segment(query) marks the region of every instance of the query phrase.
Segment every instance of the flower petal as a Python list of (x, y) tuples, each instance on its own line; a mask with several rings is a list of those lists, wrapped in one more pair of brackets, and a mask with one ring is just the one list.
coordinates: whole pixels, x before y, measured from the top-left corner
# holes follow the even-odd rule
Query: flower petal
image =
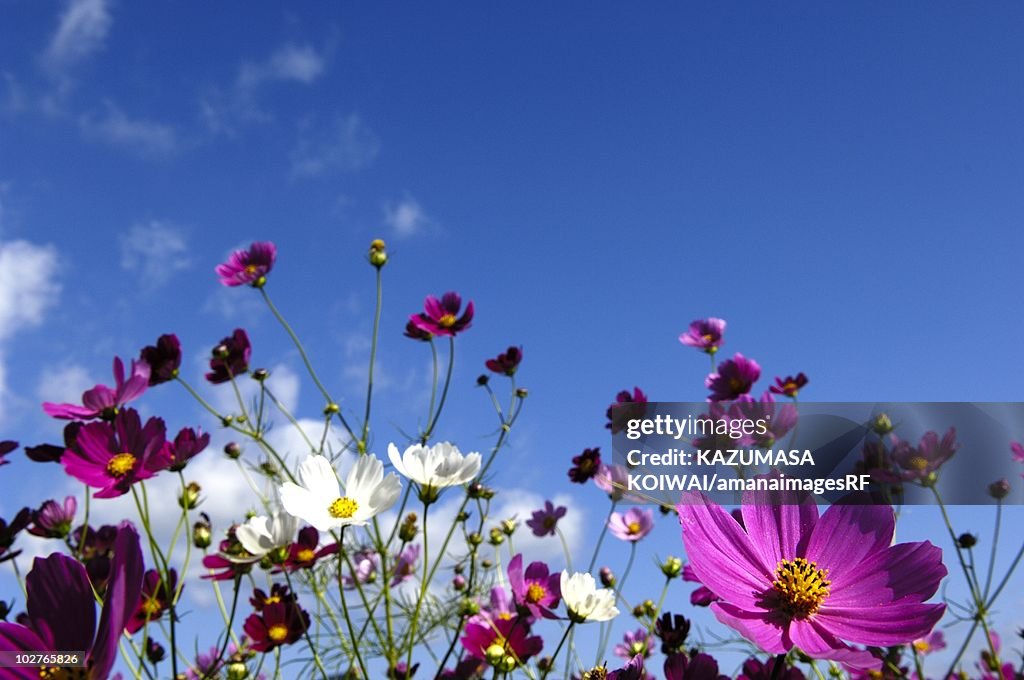
[(770, 620), (768, 612), (746, 610), (729, 603), (718, 602), (711, 604), (710, 608), (720, 622), (733, 628), (767, 652), (773, 654), (780, 654), (786, 652), (791, 646), (784, 642), (784, 629), (781, 623)]
[(815, 621), (809, 619), (792, 621), (789, 628), (789, 637), (793, 645), (798, 647), (802, 651), (813, 658), (827, 659), (842, 663), (856, 669), (876, 670), (881, 667), (882, 661), (869, 652), (852, 648), (825, 630)]
[(311, 455), (300, 464), (298, 472), (299, 483), (316, 498), (329, 504), (340, 495), (340, 489), (335, 471), (329, 460), (323, 455)]
[(117, 658), (119, 641), (139, 599), (142, 583), (144, 566), (138, 534), (130, 523), (124, 521), (118, 530), (114, 545), (114, 559), (95, 640), (90, 655), (91, 670), (95, 677), (106, 677)]
[(873, 606), (839, 608), (835, 607), (823, 608), (814, 616), (818, 624), (837, 636), (858, 644), (882, 646), (900, 645), (927, 636), (945, 612), (945, 604), (904, 603), (879, 607)]
[(920, 602), (934, 595), (942, 578), (948, 573), (941, 560), (941, 549), (926, 541), (922, 542), (898, 544), (868, 557), (853, 568), (843, 572), (840, 578), (829, 577), (832, 581), (831, 593), (825, 604), (827, 608), (879, 606), (908, 601)]
[(686, 494), (677, 509), (682, 527), (683, 541), (693, 570), (702, 583), (724, 599), (747, 610), (755, 608), (758, 596), (772, 586), (769, 574), (774, 573), (775, 564), (768, 565), (734, 518), (722, 508), (710, 501), (702, 494)]
[(829, 507), (814, 526), (806, 551), (806, 559), (828, 569), (830, 579), (837, 588), (853, 568), (859, 565), (868, 557), (889, 547), (892, 542), (895, 524), (892, 510), (889, 506), (875, 505), (836, 504)]
[(96, 624), (95, 602), (86, 570), (79, 562), (63, 554), (56, 553), (44, 558), (35, 558), (32, 569), (26, 578), (28, 613), (36, 628), (41, 629), (40, 622), (51, 632), (56, 649), (77, 650), (88, 650), (92, 645)]
[(818, 518), (818, 507), (808, 495), (786, 492), (755, 491), (745, 493), (743, 498), (742, 513), (745, 528), (751, 543), (760, 555), (764, 564), (774, 571), (780, 560), (794, 558), (802, 554)]

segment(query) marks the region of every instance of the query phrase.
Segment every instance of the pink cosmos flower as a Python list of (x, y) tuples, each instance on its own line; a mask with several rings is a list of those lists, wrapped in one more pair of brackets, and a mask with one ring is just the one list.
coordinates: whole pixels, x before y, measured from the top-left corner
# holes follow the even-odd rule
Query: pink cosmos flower
[(255, 287), (262, 287), (266, 281), (266, 276), (271, 270), (275, 262), (277, 250), (275, 245), (271, 242), (254, 242), (247, 251), (237, 250), (230, 255), (227, 262), (218, 265), (215, 269), (222, 285), (232, 287), (244, 285), (251, 285)]
[(516, 618), (505, 619), (499, 618), (486, 622), (471, 619), (466, 625), (461, 641), (468, 655), (476, 659), (487, 660), (487, 649), (493, 646), (503, 647), (512, 662), (511, 666), (517, 665), (540, 653), (543, 647), (543, 639), (539, 636), (530, 636), (529, 624)]
[(34, 511), (32, 517), (33, 525), (28, 528), (28, 532), (33, 535), (48, 538), (64, 538), (71, 530), (77, 509), (77, 502), (74, 496), (68, 495), (61, 505), (55, 500), (48, 500), (43, 503), (38, 510)]
[(76, 447), (67, 449), (61, 461), (68, 475), (100, 490), (94, 495), (98, 498), (111, 498), (125, 494), (135, 482), (153, 477), (169, 456), (165, 439), (165, 426), (162, 419), (150, 418), (143, 427), (138, 413), (133, 409), (126, 409), (118, 414), (112, 423), (98, 422), (85, 425), (78, 434)]
[(715, 354), (723, 343), (723, 336), (726, 325), (724, 320), (713, 317), (706, 319), (692, 321), (686, 332), (682, 333), (679, 337), (679, 341), (683, 344), (700, 350), (709, 354)]
[(474, 314), (474, 305), (471, 300), (460, 318), (459, 314), (462, 302), (461, 296), (454, 292), (446, 292), (439, 301), (435, 296), (428, 296), (424, 303), (424, 312), (410, 315), (409, 320), (412, 324), (422, 330), (435, 336), (454, 336), (470, 327)]
[(942, 631), (936, 630), (926, 637), (914, 640), (912, 644), (917, 653), (925, 655), (947, 648), (946, 640)]
[(650, 533), (654, 526), (653, 511), (637, 508), (631, 508), (625, 513), (613, 512), (610, 517), (608, 523), (609, 530), (613, 535), (621, 540), (629, 542), (637, 542)]
[(792, 397), (796, 397), (798, 393), (809, 381), (805, 374), (801, 372), (794, 376), (787, 376), (783, 378), (776, 377), (775, 384), (769, 387), (771, 393)]
[(418, 544), (408, 546), (400, 552), (395, 561), (393, 567), (391, 586), (396, 586), (412, 577), (415, 570), (415, 565), (418, 559), (420, 552), (420, 547)]
[(892, 459), (902, 470), (900, 477), (905, 481), (928, 481), (929, 477), (937, 472), (938, 468), (952, 457), (960, 447), (956, 440), (956, 431), (954, 427), (950, 427), (940, 441), (936, 432), (932, 431), (927, 432), (922, 436), (918, 447), (912, 447), (908, 442), (894, 438), (895, 442), (892, 452)]
[(708, 375), (705, 381), (705, 386), (711, 390), (708, 401), (729, 401), (749, 392), (751, 388), (760, 376), (761, 370), (759, 364), (737, 352), (732, 359), (725, 360), (718, 365), (717, 372)]
[(1017, 462), (1024, 463), (1024, 445), (1018, 442), (1011, 442), (1011, 450), (1013, 455), (1013, 459)]
[(524, 572), (522, 554), (517, 554), (510, 562), (508, 566), (509, 581), (514, 599), (521, 609), (525, 608), (532, 617), (558, 618), (551, 610), (558, 605), (560, 598), (560, 573), (551, 574), (548, 567), (545, 563), (537, 561), (531, 563)]
[(934, 594), (947, 571), (941, 560), (941, 550), (929, 542), (892, 544), (895, 522), (891, 507), (874, 505), (833, 505), (819, 518), (818, 507), (806, 496), (749, 492), (744, 495), (742, 510), (745, 529), (726, 511), (702, 495), (687, 493), (678, 507), (684, 542), (696, 577), (722, 599), (710, 606), (719, 621), (733, 628), (771, 654), (781, 654), (795, 647), (812, 657), (835, 660), (855, 668), (877, 669), (882, 661), (867, 652), (850, 647), (848, 643), (886, 647), (903, 644), (927, 635), (945, 611), (945, 605), (923, 603)]
[(113, 373), (116, 385), (112, 388), (102, 385), (97, 385), (83, 393), (81, 406), (69, 403), (59, 404), (47, 402), (43, 404), (43, 410), (51, 417), (68, 420), (89, 420), (97, 418), (112, 420), (122, 406), (142, 395), (147, 389), (150, 378), (150, 366), (144, 361), (131, 361), (131, 375), (126, 379), (121, 358), (115, 357), (113, 361)]
[(624, 659), (629, 660), (633, 659), (636, 655), (644, 659), (650, 657), (653, 650), (654, 638), (645, 628), (641, 628), (634, 631), (627, 631), (624, 635), (622, 642), (615, 645), (614, 650), (615, 654)]
[(527, 526), (531, 528), (534, 536), (541, 537), (548, 535), (555, 535), (558, 520), (565, 516), (567, 508), (563, 506), (556, 507), (549, 500), (545, 500), (545, 508), (532, 512), (532, 518), (526, 521)]

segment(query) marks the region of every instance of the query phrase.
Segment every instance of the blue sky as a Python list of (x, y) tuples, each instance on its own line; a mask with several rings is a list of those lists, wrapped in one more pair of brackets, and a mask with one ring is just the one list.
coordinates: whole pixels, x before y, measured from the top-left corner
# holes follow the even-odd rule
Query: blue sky
[[(26, 444), (54, 440), (60, 430), (38, 408), (39, 401), (72, 399), (96, 382), (108, 382), (111, 356), (130, 356), (162, 332), (178, 332), (186, 351), (186, 375), (198, 384), (209, 347), (239, 324), (251, 330), (257, 365), (267, 365), (301, 416), (315, 418), (322, 406), (289, 343), (250, 290), (220, 290), (211, 270), (232, 248), (272, 238), (281, 250), (270, 291), (300, 332), (322, 373), (348, 408), (359, 409), (372, 308), (372, 272), (363, 260), (369, 240), (388, 240), (376, 449), (421, 419), (429, 383), (429, 353), (401, 337), (404, 320), (428, 295), (456, 289), (477, 303), (477, 322), (460, 340), (451, 408), (440, 433), (470, 450), (488, 446), (489, 406), (472, 384), (484, 361), (511, 344), (524, 346), (528, 406), (505, 463), (532, 502), (561, 493), (587, 523), (578, 545), (588, 545), (604, 508), (600, 494), (562, 483), (569, 459), (585, 446), (608, 445), (602, 412), (617, 390), (636, 385), (663, 402), (702, 399), (706, 359), (675, 340), (691, 319), (715, 314), (729, 320), (726, 354), (739, 350), (761, 362), (767, 379), (803, 370), (812, 378), (804, 398), (825, 401), (1018, 401), (1023, 318), (1016, 311), (1024, 206), (1024, 96), (1019, 4), (865, 3), (847, 7), (649, 4), (568, 3), (555, 6), (423, 4), (211, 4), (2, 1), (0, 47), (0, 432)], [(58, 469), (32, 467), (18, 455), (6, 469), (0, 513), (69, 490)], [(142, 408), (176, 426), (217, 427), (170, 386), (147, 397)], [(936, 526), (926, 519), (908, 523), (910, 533), (937, 539)], [(657, 549), (670, 552), (676, 529), (666, 523)], [(228, 516), (244, 496), (226, 493), (219, 510)], [(28, 480), (8, 496), (9, 479)]]

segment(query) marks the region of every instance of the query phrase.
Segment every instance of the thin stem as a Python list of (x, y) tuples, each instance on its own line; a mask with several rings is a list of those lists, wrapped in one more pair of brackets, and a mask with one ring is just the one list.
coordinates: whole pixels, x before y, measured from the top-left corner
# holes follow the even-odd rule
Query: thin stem
[(367, 449), (367, 439), (370, 427), (370, 420), (374, 375), (375, 360), (378, 342), (378, 337), (382, 306), (382, 268), (377, 267), (376, 272), (376, 302), (369, 361), (368, 372), (367, 391), (362, 433), (359, 443), (360, 453), (365, 453)]
[[(309, 627), (307, 626), (303, 632), (303, 636), (307, 642), (310, 650), (313, 656), (313, 660), (317, 668), (325, 680), (328, 680), (328, 675), (320, 659), (317, 649), (312, 640), (309, 634)], [(283, 572), (290, 591), (294, 592), (290, 575), (286, 568)]]
[(618, 500), (613, 500), (607, 517), (603, 525), (601, 533), (595, 547), (589, 564), (587, 570), (588, 573), (592, 571), (596, 562), (601, 546), (608, 530), (608, 524), (611, 517), (615, 510)]
[(997, 499), (996, 515), (992, 545), (984, 590), (984, 599), (988, 601), (996, 560), (996, 556), (1001, 524), (1002, 506), (1002, 499)]
[(575, 621), (570, 621), (561, 638), (560, 641), (550, 659), (550, 664), (540, 677), (543, 680), (547, 677), (550, 672), (554, 667), (555, 661), (570, 633), (574, 629)]
[[(415, 646), (416, 634), (419, 622), (419, 614), (426, 596), (427, 588), (433, 573), (429, 566), (428, 519), (429, 502), (424, 501), (423, 531), (423, 577), (420, 590), (420, 594), (415, 606), (412, 618), (410, 622), (409, 645), (406, 664), (410, 669), (412, 662), (412, 653)], [(442, 548), (437, 560), (439, 564), (444, 552)], [(456, 525), (453, 521), (452, 528)]]
[(454, 363), (454, 336), (449, 336), (449, 358), (445, 381), (443, 386), (440, 400), (435, 414), (427, 429), (421, 437), (421, 442), (424, 444), (428, 441), (436, 426), (441, 413), (443, 410), (451, 382)]

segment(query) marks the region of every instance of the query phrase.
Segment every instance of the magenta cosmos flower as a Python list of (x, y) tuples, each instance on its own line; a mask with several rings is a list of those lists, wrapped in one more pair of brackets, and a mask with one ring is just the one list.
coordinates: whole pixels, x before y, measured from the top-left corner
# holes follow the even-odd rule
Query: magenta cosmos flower
[(522, 347), (510, 346), (505, 352), (501, 353), (495, 358), (486, 360), (485, 365), (489, 370), (497, 374), (502, 374), (508, 376), (513, 376), (522, 360), (523, 356)]
[(28, 532), (33, 535), (46, 538), (63, 538), (70, 533), (77, 509), (77, 502), (74, 496), (68, 495), (61, 505), (55, 500), (48, 500), (43, 503), (38, 510), (34, 511), (32, 517), (33, 525), (28, 528)]
[(606, 417), (607, 421), (605, 427), (615, 434), (623, 430), (629, 420), (643, 417), (646, 412), (647, 396), (639, 387), (634, 387), (633, 391), (623, 390), (616, 395), (616, 400), (606, 409)]
[(266, 281), (266, 276), (271, 270), (276, 260), (277, 248), (272, 242), (254, 242), (248, 250), (236, 250), (229, 256), (228, 261), (217, 266), (216, 271), (222, 285), (232, 287), (244, 285), (251, 285), (255, 287), (262, 287)]
[[(140, 594), (143, 566), (138, 534), (126, 521), (117, 531), (112, 569), (97, 627), (94, 595), (86, 570), (80, 563), (65, 555), (56, 553), (46, 558), (36, 558), (26, 581), (28, 615), (26, 624), (0, 623), (0, 651), (7, 652), (85, 650), (85, 674), (72, 676), (86, 680), (102, 680), (107, 679), (117, 657), (119, 641)], [(2, 677), (27, 680), (41, 677), (39, 667), (16, 667), (7, 669)]]
[(67, 403), (61, 404), (47, 402), (43, 404), (43, 411), (55, 418), (69, 420), (88, 420), (99, 418), (111, 420), (123, 405), (141, 396), (148, 388), (150, 377), (150, 366), (144, 361), (132, 361), (130, 374), (126, 379), (123, 362), (116, 356), (113, 361), (113, 375), (116, 383), (113, 388), (99, 384), (83, 393), (81, 406)]
[(707, 319), (696, 320), (691, 323), (687, 331), (679, 336), (679, 341), (683, 344), (700, 350), (709, 354), (715, 354), (723, 343), (723, 336), (726, 325), (724, 320), (712, 317)]
[(951, 426), (941, 440), (936, 432), (932, 431), (926, 432), (921, 438), (918, 447), (912, 447), (908, 442), (897, 439), (892, 451), (892, 459), (902, 470), (900, 477), (905, 481), (929, 482), (940, 466), (951, 458), (960, 447), (956, 440), (956, 429)]
[(608, 528), (613, 535), (621, 540), (629, 542), (636, 542), (648, 535), (654, 526), (653, 513), (649, 510), (637, 508), (631, 508), (625, 513), (612, 512), (608, 522)]
[(907, 643), (926, 636), (945, 611), (945, 605), (923, 603), (934, 594), (947, 571), (941, 560), (941, 550), (927, 541), (892, 545), (895, 523), (890, 506), (860, 505), (833, 505), (819, 518), (818, 507), (809, 498), (749, 492), (744, 495), (742, 510), (745, 529), (729, 513), (702, 495), (687, 493), (678, 508), (684, 543), (696, 576), (722, 600), (710, 605), (717, 618), (774, 655), (797, 647), (811, 657), (829, 659), (857, 668), (877, 669), (882, 662), (868, 652), (850, 647), (848, 643), (886, 647)]
[(470, 327), (474, 314), (474, 305), (471, 300), (460, 318), (459, 314), (462, 302), (460, 295), (454, 292), (446, 292), (439, 301), (435, 296), (428, 296), (424, 303), (424, 312), (410, 315), (409, 320), (412, 324), (422, 330), (435, 336), (454, 336)]
[(149, 387), (173, 380), (178, 375), (182, 358), (180, 342), (175, 334), (164, 334), (159, 337), (155, 345), (146, 346), (140, 352), (140, 358), (150, 366)]
[[(461, 641), (468, 656), (483, 660), (488, 660), (488, 653), (492, 652), (492, 661), (497, 660), (499, 665), (510, 670), (521, 664), (533, 656), (539, 654), (543, 647), (543, 639), (539, 636), (531, 636), (528, 622), (518, 618), (499, 618), (488, 621), (470, 619), (467, 623)], [(501, 650), (502, 654), (498, 654), (496, 650)]]
[(563, 506), (554, 506), (550, 500), (545, 500), (545, 508), (532, 512), (532, 518), (526, 521), (527, 526), (531, 528), (534, 536), (541, 537), (548, 535), (555, 535), (558, 521), (566, 514), (567, 508)]
[(560, 573), (551, 574), (548, 567), (545, 563), (537, 561), (531, 563), (524, 572), (522, 555), (518, 554), (509, 562), (508, 575), (513, 596), (521, 611), (528, 610), (529, 615), (538, 618), (558, 618), (551, 610), (558, 605), (560, 598)]
[(775, 384), (769, 387), (770, 392), (788, 397), (795, 398), (799, 392), (809, 381), (805, 374), (801, 372), (794, 376), (786, 376), (785, 378), (775, 377)]
[(757, 362), (744, 356), (740, 353), (736, 353), (733, 358), (720, 363), (715, 373), (709, 374), (705, 380), (705, 386), (711, 390), (708, 401), (729, 401), (749, 392), (760, 376), (761, 370)]
[(61, 461), (68, 475), (100, 490), (94, 495), (98, 498), (110, 498), (124, 495), (135, 482), (153, 477), (163, 467), (170, 456), (165, 439), (165, 425), (161, 418), (150, 418), (143, 427), (138, 413), (133, 409), (127, 409), (117, 415), (113, 423), (100, 422), (87, 424), (79, 431), (76, 446), (65, 451)]

